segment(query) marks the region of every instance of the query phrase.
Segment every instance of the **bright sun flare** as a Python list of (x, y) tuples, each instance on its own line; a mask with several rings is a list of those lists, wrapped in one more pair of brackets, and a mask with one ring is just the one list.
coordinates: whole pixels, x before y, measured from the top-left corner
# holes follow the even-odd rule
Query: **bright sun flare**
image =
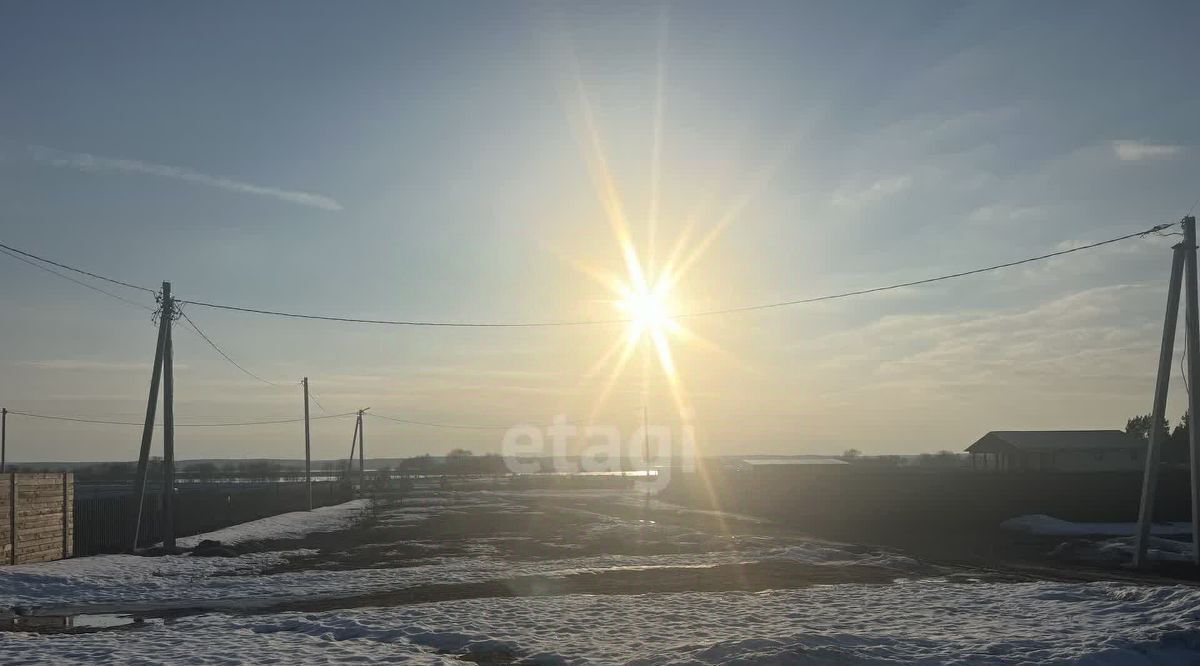
[(617, 303), (619, 309), (626, 313), (631, 319), (634, 327), (643, 331), (651, 331), (660, 330), (667, 326), (670, 321), (667, 307), (664, 296), (651, 290), (632, 291)]
[[(653, 141), (651, 147), (651, 175), (649, 204), (645, 218), (644, 256), (635, 246), (624, 202), (609, 167), (582, 80), (575, 77), (581, 115), (581, 145), (597, 196), (614, 235), (625, 270), (620, 274), (595, 266), (572, 262), (582, 272), (607, 287), (613, 298), (610, 302), (629, 323), (624, 334), (614, 341), (585, 375), (588, 380), (609, 369), (590, 414), (593, 419), (602, 409), (610, 393), (619, 381), (634, 352), (640, 348), (656, 359), (681, 419), (688, 413), (687, 400), (671, 344), (689, 344), (712, 352), (720, 349), (682, 324), (680, 315), (673, 311), (677, 287), (726, 227), (732, 222), (749, 199), (749, 195), (742, 197), (697, 241), (690, 236), (696, 222), (689, 218), (686, 226), (669, 251), (661, 256), (656, 252), (657, 230), (660, 215), (659, 184), (662, 92), (660, 84)], [(643, 371), (643, 392), (646, 385)]]

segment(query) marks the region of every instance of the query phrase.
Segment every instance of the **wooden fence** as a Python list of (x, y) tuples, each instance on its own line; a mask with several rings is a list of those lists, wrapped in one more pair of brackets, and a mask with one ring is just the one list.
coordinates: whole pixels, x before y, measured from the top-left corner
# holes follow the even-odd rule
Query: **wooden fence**
[[(307, 508), (307, 492), (304, 482), (290, 483), (285, 482), (248, 486), (233, 486), (214, 484), (192, 484), (181, 486), (176, 496), (175, 530), (178, 537), (204, 533), (240, 523)], [(82, 498), (74, 502), (74, 553), (79, 556), (129, 551), (137, 503), (136, 495), (125, 495)], [(145, 498), (138, 540), (139, 547), (150, 545), (162, 540), (161, 492), (148, 492)], [(336, 482), (314, 482), (313, 487), (313, 508), (349, 501), (353, 496), (352, 488), (347, 484)]]
[(13, 564), (41, 562), (71, 557), (73, 548), (73, 517), (74, 491), (73, 473), (9, 473), (0, 475), (0, 515), (4, 516), (0, 524), (0, 564)]

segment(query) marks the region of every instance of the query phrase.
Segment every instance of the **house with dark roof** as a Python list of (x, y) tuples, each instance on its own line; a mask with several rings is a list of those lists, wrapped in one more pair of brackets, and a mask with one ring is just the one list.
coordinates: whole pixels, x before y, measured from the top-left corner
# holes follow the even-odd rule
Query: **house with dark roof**
[(1032, 471), (1047, 470), (1076, 472), (1141, 470), (1144, 466), (1147, 444), (1144, 440), (1117, 430), (1070, 430), (1066, 431), (991, 431), (966, 449), (971, 455), (973, 468), (1018, 471)]

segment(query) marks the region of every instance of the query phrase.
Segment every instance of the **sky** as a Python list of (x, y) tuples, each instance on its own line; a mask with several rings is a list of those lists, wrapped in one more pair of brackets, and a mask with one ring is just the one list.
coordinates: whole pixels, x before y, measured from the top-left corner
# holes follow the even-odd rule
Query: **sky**
[[(914, 280), (1043, 254), (1180, 220), (1200, 197), (1200, 75), (1194, 52), (1195, 3), (790, 2), (580, 3), (213, 2), (193, 3), (5, 3), (0, 33), (0, 242), (95, 273), (154, 288), (169, 280), (178, 298), (253, 308), (349, 317), (460, 322), (594, 321), (625, 317), (599, 273), (629, 278), (622, 236), (652, 281), (671, 257), (694, 257), (666, 299), (674, 315), (768, 303)], [(396, 418), (483, 429), (432, 427), (368, 418), (365, 427), (368, 456), (499, 450), (505, 426), (568, 421), (616, 426), (627, 437), (644, 419), (677, 430), (692, 426), (700, 451), (713, 454), (835, 454), (852, 447), (874, 454), (961, 450), (991, 429), (1122, 428), (1128, 417), (1149, 411), (1173, 237), (1150, 236), (980, 276), (827, 302), (680, 320), (687, 332), (667, 333), (672, 373), (647, 335), (630, 346), (628, 363), (615, 373), (627, 324), (536, 328), (420, 328), (285, 319), (186, 305), (185, 313), (254, 379), (224, 360), (182, 321), (174, 326), (176, 420), (183, 424), (298, 418), (302, 409), (299, 379), (308, 376), (324, 417), (361, 409)], [(0, 255), (0, 404), (14, 411), (107, 420), (141, 420), (156, 337), (150, 312)], [(141, 428), (8, 417), (9, 460), (127, 460), (136, 457)], [(178, 429), (177, 458), (302, 456), (301, 424)], [(346, 456), (354, 419), (313, 421), (313, 457)], [(1174, 420), (1185, 410), (1178, 372), (1168, 410)], [(94, 283), (151, 308), (149, 293)]]

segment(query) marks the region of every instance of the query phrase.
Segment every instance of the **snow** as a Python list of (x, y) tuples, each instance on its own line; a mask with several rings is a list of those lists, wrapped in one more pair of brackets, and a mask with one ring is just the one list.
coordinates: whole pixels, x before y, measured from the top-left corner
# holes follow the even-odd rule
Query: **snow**
[(307, 551), (291, 551), (249, 554), (238, 558), (202, 558), (175, 556), (150, 558), (128, 555), (114, 555), (0, 568), (0, 607), (25, 606), (55, 607), (88, 604), (147, 608), (162, 604), (261, 606), (296, 597), (342, 596), (399, 590), (430, 583), (467, 583), (536, 575), (555, 577), (589, 573), (674, 567), (709, 567), (745, 561), (788, 560), (831, 566), (858, 565), (894, 566), (901, 577), (917, 564), (906, 557), (845, 552), (818, 543), (811, 546), (798, 545), (760, 548), (741, 552), (707, 552), (655, 555), (629, 555), (609, 554), (551, 560), (515, 561), (486, 555), (460, 558), (430, 558), (426, 564), (355, 570), (301, 570), (260, 576), (258, 572)]
[(71, 636), (0, 634), (0, 648), (6, 659), (22, 663), (81, 663), (137, 661), (141, 663), (375, 663), (462, 664), (453, 655), (505, 651), (534, 663), (739, 664), (743, 663), (958, 664), (1081, 663), (1098, 666), (1109, 664), (1192, 664), (1200, 647), (1200, 590), (1179, 586), (1150, 587), (1108, 583), (1078, 584), (1052, 583), (973, 584), (928, 580), (892, 585), (834, 585), (787, 591), (538, 597), (472, 600), (306, 614), (212, 615), (181, 618), (135, 630)]
[[(1040, 535), (1067, 536), (1122, 536), (1133, 535), (1137, 529), (1137, 523), (1081, 523), (1065, 521), (1044, 514), (1022, 515), (1005, 521), (1000, 525), (1004, 529)], [(1175, 535), (1188, 535), (1192, 532), (1190, 523), (1181, 522), (1155, 523), (1151, 526), (1152, 534), (1160, 536)]]
[[(1062, 543), (1053, 550), (1052, 555), (1062, 558), (1103, 563), (1132, 563), (1134, 548), (1134, 537), (1119, 537), (1100, 541), (1078, 539)], [(1152, 561), (1163, 561), (1190, 562), (1193, 545), (1190, 541), (1181, 541), (1151, 536), (1148, 542), (1146, 558)]]
[(217, 540), (227, 545), (259, 540), (301, 538), (311, 533), (335, 531), (346, 527), (363, 514), (369, 505), (369, 500), (360, 499), (307, 511), (301, 511), (282, 514), (232, 526), (209, 533), (178, 539), (177, 546), (184, 548), (194, 547), (204, 539)]
[[(284, 580), (282, 589), (274, 587), (270, 577), (256, 575), (264, 569), (284, 563), (288, 558), (313, 552), (305, 549), (248, 554), (235, 558), (204, 558), (185, 556), (146, 557), (131, 555), (103, 555), (42, 563), (0, 567), (0, 607), (72, 605), (95, 603), (135, 602), (148, 605), (178, 598), (180, 589), (186, 589), (196, 600), (209, 600), (230, 597), (274, 597), (299, 594), (308, 576), (293, 576), (296, 580)], [(178, 540), (180, 547), (192, 547), (205, 539), (216, 539), (228, 544), (259, 540), (299, 538), (312, 533), (333, 531), (346, 527), (359, 517), (368, 505), (368, 500), (354, 500), (341, 504), (319, 508), (311, 512), (294, 512), (261, 519)]]
[[(582, 509), (570, 499), (634, 501), (619, 494), (530, 491), (523, 493), (437, 493), (412, 497), (382, 513), (382, 524), (403, 525), (486, 506), (490, 511), (528, 513), (524, 498), (565, 500), (551, 509), (584, 516), (572, 543), (589, 554), (555, 559), (500, 558), (499, 537), (470, 539), (465, 556), (432, 556), (382, 567), (351, 570), (301, 569), (266, 575), (263, 571), (314, 551), (259, 552), (232, 558), (105, 556), (0, 568), (0, 608), (15, 605), (94, 612), (174, 607), (208, 607), (221, 611), (156, 621), (128, 630), (54, 636), (0, 631), (0, 661), (57, 664), (111, 662), (220, 664), (233, 663), (373, 663), (460, 664), (463, 653), (511, 655), (528, 663), (742, 664), (746, 663), (961, 664), (1085, 663), (1090, 664), (1195, 664), (1200, 650), (1200, 589), (1182, 586), (1048, 582), (992, 583), (966, 577), (928, 578), (929, 570), (901, 554), (844, 544), (755, 533), (731, 537), (674, 524), (649, 524)], [(488, 598), (311, 613), (252, 612), (281, 600), (394, 591), (432, 583), (499, 581), (530, 575), (551, 576), (669, 567), (703, 567), (768, 560), (795, 561), (825, 567), (879, 566), (895, 572), (894, 582), (885, 584), (846, 583), (760, 592), (700, 592)], [(365, 508), (358, 502), (309, 513), (288, 514), (195, 537), (235, 542), (296, 537), (345, 525)], [(668, 543), (676, 547), (658, 554), (626, 555), (595, 549), (598, 545), (635, 539), (644, 544)], [(1039, 529), (1097, 529), (1037, 515), (1017, 523)], [(1101, 549), (1119, 550), (1121, 539), (1096, 542)], [(1181, 542), (1155, 538), (1155, 548), (1168, 549)], [(397, 541), (409, 548), (435, 542)]]

